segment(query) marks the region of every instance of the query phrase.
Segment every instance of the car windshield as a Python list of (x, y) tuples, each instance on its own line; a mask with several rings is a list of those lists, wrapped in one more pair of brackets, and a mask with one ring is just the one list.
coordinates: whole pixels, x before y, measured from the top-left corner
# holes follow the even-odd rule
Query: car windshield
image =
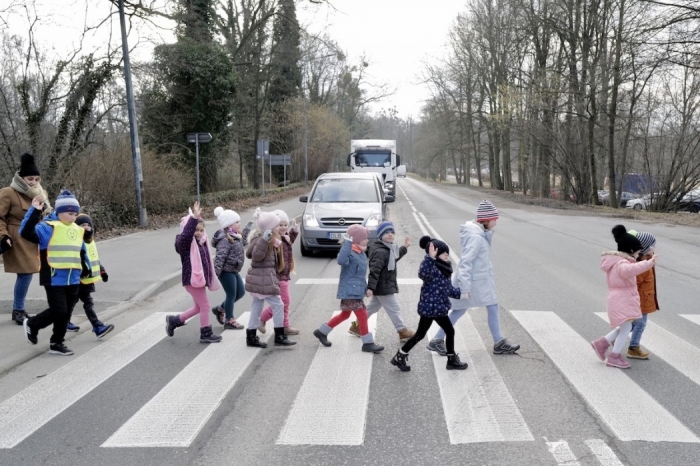
[(356, 166), (361, 166), (382, 167), (391, 163), (391, 153), (387, 151), (388, 152), (357, 152), (355, 158), (355, 162)]
[(311, 202), (334, 202), (357, 203), (374, 203), (379, 202), (376, 186), (376, 181), (371, 179), (354, 179), (332, 178), (319, 179), (311, 197)]

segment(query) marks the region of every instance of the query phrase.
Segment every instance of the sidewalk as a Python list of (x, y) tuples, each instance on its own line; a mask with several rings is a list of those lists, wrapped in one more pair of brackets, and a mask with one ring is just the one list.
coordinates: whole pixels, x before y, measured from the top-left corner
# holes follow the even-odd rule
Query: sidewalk
[[(97, 237), (100, 259), (110, 277), (108, 283), (96, 283), (96, 291), (93, 295), (96, 311), (102, 321), (107, 322), (116, 315), (129, 310), (134, 304), (153, 297), (172, 287), (181, 285), (181, 270), (180, 259), (174, 248), (174, 239), (180, 227), (146, 231), (102, 241)], [(26, 341), (22, 327), (11, 320), (13, 290), (16, 274), (5, 273), (0, 267), (0, 288), (3, 296), (0, 300), (0, 375), (25, 362), (48, 351), (51, 326), (41, 331), (38, 344), (33, 346)], [(44, 288), (39, 286), (39, 275), (35, 274), (29, 290), (25, 308), (29, 314), (35, 314), (47, 308)], [(92, 328), (86, 318), (80, 301), (74, 310), (72, 321), (82, 327), (78, 333), (67, 332), (66, 341), (85, 331), (91, 332)], [(285, 209), (291, 217), (300, 214), (304, 205), (294, 198), (274, 205), (265, 205), (264, 210)], [(206, 221), (206, 229), (210, 238), (219, 227), (218, 221)], [(254, 209), (240, 212), (242, 225), (252, 218)], [(208, 209), (205, 216), (212, 216), (213, 209)]]

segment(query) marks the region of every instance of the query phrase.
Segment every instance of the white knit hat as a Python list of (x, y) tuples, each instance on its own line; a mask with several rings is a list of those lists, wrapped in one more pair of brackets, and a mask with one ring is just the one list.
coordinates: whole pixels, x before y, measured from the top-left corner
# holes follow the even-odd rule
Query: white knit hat
[(287, 214), (282, 210), (281, 210), (277, 209), (279, 210), (274, 210), (273, 213), (277, 215), (280, 218), (280, 222), (285, 222), (289, 223), (289, 218)]
[(280, 219), (275, 213), (271, 212), (264, 212), (259, 209), (261, 208), (256, 208), (254, 215), (258, 229), (263, 232), (271, 230), (280, 224)]
[(219, 206), (214, 210), (214, 215), (215, 215), (222, 229), (223, 228), (227, 228), (235, 223), (240, 221), (240, 216), (234, 211), (229, 209), (225, 209)]

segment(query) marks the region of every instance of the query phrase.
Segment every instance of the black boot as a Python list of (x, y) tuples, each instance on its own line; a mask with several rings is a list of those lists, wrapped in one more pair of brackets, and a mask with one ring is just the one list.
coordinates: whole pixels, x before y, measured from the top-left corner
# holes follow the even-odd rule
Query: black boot
[(327, 335), (326, 335), (318, 329), (313, 332), (314, 336), (320, 341), (322, 345), (326, 347), (329, 347), (333, 344), (327, 339)]
[(447, 359), (446, 370), (463, 370), (467, 369), (468, 365), (466, 362), (461, 362), (457, 354), (456, 353), (452, 355), (448, 354)]
[(220, 342), (223, 338), (219, 335), (215, 335), (212, 330), (212, 326), (208, 326), (200, 328), (200, 343), (213, 343)]
[(29, 316), (25, 311), (21, 310), (13, 310), (12, 313), (12, 320), (16, 322), (17, 325), (23, 325), (23, 321), (28, 318), (29, 318)]
[(175, 329), (185, 325), (185, 323), (183, 323), (178, 315), (167, 315), (165, 321), (166, 319), (166, 332), (169, 337), (173, 337)]
[(284, 327), (274, 327), (275, 334), (275, 338), (274, 342), (275, 346), (291, 346), (296, 344), (296, 341), (291, 340), (286, 337)]
[(410, 367), (408, 364), (408, 354), (404, 354), (399, 351), (397, 352), (390, 362), (397, 367), (402, 371), (410, 371)]
[(265, 348), (267, 347), (266, 343), (260, 341), (256, 333), (256, 329), (246, 329), (246, 346), (251, 347)]

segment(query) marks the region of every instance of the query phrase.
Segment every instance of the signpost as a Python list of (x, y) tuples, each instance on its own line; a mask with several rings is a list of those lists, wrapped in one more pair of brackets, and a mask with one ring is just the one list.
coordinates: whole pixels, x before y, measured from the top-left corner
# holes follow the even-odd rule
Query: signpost
[(257, 153), (256, 158), (261, 160), (262, 187), (262, 193), (264, 196), (265, 192), (264, 164), (266, 158), (269, 156), (269, 140), (257, 140)]
[(209, 143), (212, 139), (211, 133), (187, 133), (187, 139), (188, 143), (194, 143), (196, 147), (196, 173), (197, 195), (197, 202), (200, 202), (200, 185), (199, 162), (199, 143)]

